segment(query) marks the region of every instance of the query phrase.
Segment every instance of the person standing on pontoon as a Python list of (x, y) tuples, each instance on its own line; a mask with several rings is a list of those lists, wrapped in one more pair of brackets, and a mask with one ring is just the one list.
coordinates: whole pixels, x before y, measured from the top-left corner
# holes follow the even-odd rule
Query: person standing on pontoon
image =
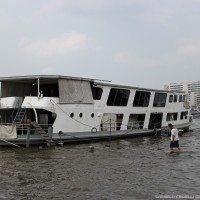
[(174, 147), (178, 148), (179, 152), (181, 149), (179, 146), (179, 140), (178, 129), (170, 123), (169, 125), (168, 123), (168, 127), (169, 127), (171, 131), (171, 135), (170, 140), (171, 140), (170, 145), (170, 151), (173, 152), (173, 148), (176, 148)]

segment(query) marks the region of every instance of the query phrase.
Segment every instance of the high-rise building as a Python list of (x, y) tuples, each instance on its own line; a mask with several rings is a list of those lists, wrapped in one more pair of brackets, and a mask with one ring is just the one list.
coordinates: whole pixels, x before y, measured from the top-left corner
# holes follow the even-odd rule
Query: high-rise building
[(191, 106), (200, 106), (200, 81), (194, 81), (196, 82), (191, 82), (175, 83), (169, 83), (169, 85), (165, 85), (164, 88), (165, 90), (176, 91), (185, 91), (186, 93), (186, 98), (190, 105)]

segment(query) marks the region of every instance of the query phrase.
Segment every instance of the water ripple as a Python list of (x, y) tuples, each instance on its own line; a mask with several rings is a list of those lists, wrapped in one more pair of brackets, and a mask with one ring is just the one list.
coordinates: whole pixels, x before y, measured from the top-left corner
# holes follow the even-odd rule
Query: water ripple
[[(57, 147), (53, 148), (45, 148), (41, 149), (34, 147), (27, 149), (4, 148), (0, 149), (0, 199), (12, 200), (16, 199), (29, 200), (37, 200), (52, 199), (59, 200), (63, 199), (90, 200), (114, 200), (155, 199), (157, 195), (169, 195), (173, 194), (180, 195), (199, 195), (200, 181), (199, 167), (200, 163), (200, 137), (198, 131), (187, 133), (188, 137), (184, 136), (180, 138), (180, 143), (184, 152), (177, 154), (169, 154), (169, 137), (153, 137), (135, 138), (124, 140), (116, 140), (111, 142), (111, 148), (105, 146), (110, 141), (89, 144), (67, 145), (62, 148)], [(89, 145), (93, 145), (95, 148), (94, 152), (90, 152)]]

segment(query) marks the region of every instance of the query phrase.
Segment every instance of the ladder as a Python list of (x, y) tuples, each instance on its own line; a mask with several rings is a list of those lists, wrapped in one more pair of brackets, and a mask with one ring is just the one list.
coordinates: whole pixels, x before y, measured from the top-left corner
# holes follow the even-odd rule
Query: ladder
[(37, 122), (32, 122), (30, 123), (34, 128), (43, 138), (46, 142), (48, 146), (52, 145), (52, 146), (56, 144), (54, 142), (44, 130)]
[(11, 123), (16, 124), (21, 124), (24, 118), (26, 112), (26, 108), (19, 107), (14, 119), (13, 118), (13, 122)]

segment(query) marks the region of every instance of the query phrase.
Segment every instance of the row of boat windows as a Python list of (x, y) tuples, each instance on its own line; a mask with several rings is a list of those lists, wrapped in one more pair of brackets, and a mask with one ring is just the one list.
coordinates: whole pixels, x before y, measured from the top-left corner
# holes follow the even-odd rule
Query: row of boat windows
[(184, 102), (185, 100), (185, 95), (178, 95), (180, 96), (176, 95), (170, 95), (169, 98), (169, 103), (176, 102), (177, 102), (179, 98), (179, 102)]
[[(167, 121), (176, 121), (178, 117), (178, 112), (174, 112), (176, 113), (167, 113), (166, 120)], [(181, 120), (186, 119), (187, 119), (188, 115), (188, 111), (183, 111), (185, 112), (181, 112), (180, 118)], [(79, 113), (79, 117), (81, 118), (83, 117), (83, 113), (81, 113), (83, 112)], [(130, 117), (132, 120), (134, 114), (130, 114), (130, 115), (129, 119)], [(74, 113), (71, 113), (70, 116), (72, 118), (74, 117)], [(94, 118), (94, 113), (91, 113), (91, 118)]]
[[(81, 113), (83, 112), (79, 113), (79, 117), (82, 118), (83, 117), (83, 113)], [(70, 117), (73, 118), (74, 117), (74, 113), (70, 113)], [(91, 118), (94, 118), (94, 113), (91, 113)]]
[[(167, 113), (166, 121), (176, 121), (178, 117), (178, 112), (174, 112), (176, 113)], [(188, 111), (184, 111), (186, 112), (181, 112), (180, 118), (181, 120), (186, 119), (187, 119), (188, 115)]]
[[(107, 103), (108, 106), (127, 106), (128, 101), (130, 93), (130, 90), (122, 89), (111, 88), (108, 98)], [(149, 105), (150, 98), (151, 94), (150, 92), (142, 91), (136, 91), (132, 106), (133, 105), (135, 107), (148, 107)], [(167, 93), (155, 93), (153, 104), (153, 107), (165, 107), (166, 103), (167, 95)], [(169, 97), (169, 101), (170, 103), (179, 101), (180, 102), (184, 102), (185, 100), (185, 95), (170, 95)], [(96, 100), (100, 100), (103, 92), (102, 88), (98, 88), (96, 87), (92, 89), (93, 97)]]
[[(124, 114), (122, 113), (118, 114), (114, 113), (104, 113), (101, 120), (100, 129), (102, 131), (112, 131), (121, 130), (122, 122), (123, 122)], [(123, 125), (127, 126), (127, 129), (141, 129), (144, 127), (145, 117), (146, 119), (146, 114), (142, 113), (144, 114), (130, 114), (128, 119), (128, 123)], [(150, 118), (148, 124), (148, 128), (151, 129), (157, 128), (161, 128), (162, 125), (163, 113), (151, 113)], [(178, 117), (178, 113), (167, 113), (166, 117), (166, 121), (176, 121)], [(188, 118), (188, 112), (186, 111), (180, 113), (180, 120), (183, 120)], [(94, 113), (91, 113), (91, 117), (94, 117)], [(74, 114), (71, 113), (71, 117), (74, 117)], [(83, 115), (80, 116), (81, 113), (78, 114), (80, 115), (78, 116), (83, 117)]]

